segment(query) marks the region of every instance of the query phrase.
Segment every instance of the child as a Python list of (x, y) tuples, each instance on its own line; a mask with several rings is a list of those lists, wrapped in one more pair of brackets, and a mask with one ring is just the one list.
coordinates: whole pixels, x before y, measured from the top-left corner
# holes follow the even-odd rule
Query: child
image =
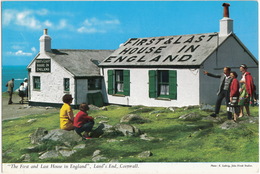
[[(81, 105), (80, 103), (79, 110), (81, 111), (79, 111), (74, 119), (74, 123), (73, 124), (76, 132), (85, 139), (91, 139), (89, 133), (92, 129), (94, 125), (94, 118), (90, 116), (89, 117), (87, 112), (89, 109), (88, 105), (86, 103), (82, 103)], [(85, 132), (83, 136), (81, 133), (83, 132)]]

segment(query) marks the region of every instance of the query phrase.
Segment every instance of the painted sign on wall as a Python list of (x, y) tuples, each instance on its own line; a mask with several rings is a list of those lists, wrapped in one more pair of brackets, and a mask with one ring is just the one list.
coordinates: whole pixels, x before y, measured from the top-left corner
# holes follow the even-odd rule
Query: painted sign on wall
[(51, 72), (51, 60), (49, 59), (36, 59), (36, 70), (34, 71), (39, 72)]
[(210, 33), (208, 34), (187, 35), (173, 36), (162, 37), (144, 38), (131, 38), (126, 42), (109, 57), (103, 61), (101, 65), (106, 65), (111, 64), (115, 65), (144, 64), (163, 64), (176, 63), (181, 64), (187, 62), (191, 63), (194, 62), (199, 64), (201, 57), (209, 53), (209, 50), (215, 49), (219, 43), (218, 42), (218, 33)]

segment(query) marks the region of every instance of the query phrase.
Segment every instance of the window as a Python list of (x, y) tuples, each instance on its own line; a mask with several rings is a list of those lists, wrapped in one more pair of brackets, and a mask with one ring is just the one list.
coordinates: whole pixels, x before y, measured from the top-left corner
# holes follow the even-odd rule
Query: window
[(115, 94), (123, 95), (128, 96), (130, 95), (130, 71), (128, 70), (108, 70), (108, 94), (112, 95)]
[(116, 70), (115, 73), (115, 93), (122, 94), (123, 94), (124, 90), (124, 83), (123, 78), (124, 80), (123, 74), (123, 70)]
[(36, 90), (40, 90), (41, 88), (41, 84), (40, 77), (38, 76), (34, 76), (33, 79), (33, 89)]
[(63, 81), (64, 86), (64, 90), (65, 92), (69, 92), (70, 90), (70, 79), (68, 78), (64, 78), (64, 83)]
[(150, 70), (149, 73), (149, 97), (152, 98), (162, 98), (177, 99), (177, 71), (173, 70), (160, 70), (158, 71), (154, 70)]
[(158, 71), (158, 95), (162, 97), (166, 97), (169, 96), (169, 71)]
[(88, 81), (88, 90), (100, 90), (101, 88), (101, 78), (89, 78)]

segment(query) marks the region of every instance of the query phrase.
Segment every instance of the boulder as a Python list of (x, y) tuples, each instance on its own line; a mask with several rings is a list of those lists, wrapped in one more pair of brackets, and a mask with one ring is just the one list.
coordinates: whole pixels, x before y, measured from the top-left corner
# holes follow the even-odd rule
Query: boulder
[(49, 133), (48, 132), (45, 128), (40, 128), (42, 127), (38, 128), (37, 128), (35, 132), (30, 135), (31, 143), (34, 144), (38, 144), (40, 143), (42, 138)]
[(82, 141), (82, 137), (79, 136), (76, 132), (72, 130), (73, 131), (69, 131), (58, 129), (54, 129), (56, 130), (51, 130), (48, 134), (43, 137), (42, 137), (41, 141), (47, 141), (49, 140), (57, 142), (62, 142), (63, 144), (70, 145), (76, 142), (76, 143)]
[(134, 114), (129, 114), (121, 118), (120, 123), (143, 123), (148, 122), (148, 120), (138, 115)]
[(124, 136), (137, 136), (141, 135), (141, 131), (137, 128), (134, 126), (127, 124), (118, 124), (114, 126), (114, 128), (115, 130), (120, 132), (123, 133)]

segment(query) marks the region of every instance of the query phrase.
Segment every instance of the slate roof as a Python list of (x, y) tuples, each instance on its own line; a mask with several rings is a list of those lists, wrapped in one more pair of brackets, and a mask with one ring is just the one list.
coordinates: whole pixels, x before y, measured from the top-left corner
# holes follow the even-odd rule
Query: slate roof
[(228, 37), (228, 36), (223, 37), (219, 37), (217, 33), (208, 33), (204, 34), (181, 35), (173, 36), (154, 37), (140, 38), (131, 38), (123, 44), (101, 63), (99, 66), (116, 66), (120, 67), (131, 66), (186, 66), (184, 67), (193, 66), (198, 66), (202, 64)]
[(64, 49), (52, 49), (52, 54), (51, 52), (47, 52), (48, 55), (55, 61), (71, 73), (76, 77), (100, 76), (100, 72), (98, 67), (97, 64), (98, 64), (112, 53), (115, 50), (94, 50)]

